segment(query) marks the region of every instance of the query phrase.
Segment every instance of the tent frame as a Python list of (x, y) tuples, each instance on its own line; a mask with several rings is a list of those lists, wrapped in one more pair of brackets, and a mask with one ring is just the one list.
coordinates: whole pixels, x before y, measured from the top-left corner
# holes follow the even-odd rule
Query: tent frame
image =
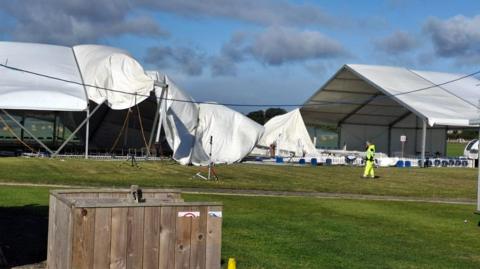
[[(162, 84), (158, 82), (156, 79), (154, 85), (162, 88), (162, 92), (158, 98), (157, 104), (157, 108), (150, 135), (148, 144), (147, 157), (150, 157), (151, 153), (151, 148), (155, 134), (156, 132), (155, 142), (157, 143), (159, 142), (162, 125), (164, 114), (165, 113), (161, 113), (162, 108), (165, 110), (166, 106), (166, 102), (162, 105), (164, 102), (165, 96), (167, 96), (168, 90), (168, 84)], [(158, 130), (157, 127), (157, 123), (158, 125)]]

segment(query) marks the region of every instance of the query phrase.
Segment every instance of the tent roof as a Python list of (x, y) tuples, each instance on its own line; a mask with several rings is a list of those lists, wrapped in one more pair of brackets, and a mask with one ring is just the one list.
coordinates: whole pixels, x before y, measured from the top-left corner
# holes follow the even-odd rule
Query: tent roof
[(258, 145), (266, 147), (269, 146), (276, 141), (278, 149), (294, 152), (300, 156), (304, 152), (313, 155), (317, 154), (316, 149), (312, 142), (301, 115), (299, 109), (295, 109), (288, 113), (276, 116), (272, 118), (264, 125), (265, 131), (258, 143)]
[(392, 126), (404, 119), (412, 113), (423, 119), (427, 119), (430, 126), (438, 125), (445, 126), (469, 126), (469, 119), (476, 117), (478, 112), (475, 104), (480, 97), (479, 85), (480, 80), (460, 74), (419, 71), (397, 67), (348, 64), (343, 67), (305, 103), (301, 110), (306, 122), (310, 123), (355, 124), (367, 124), (383, 126)]
[[(9, 109), (43, 110), (60, 111), (82, 111), (87, 109), (89, 100), (100, 103), (106, 99), (108, 106), (113, 109), (123, 109), (131, 107), (147, 98), (153, 89), (154, 80), (146, 75), (141, 65), (125, 51), (111, 47), (94, 45), (82, 45), (71, 47), (32, 43), (10, 42), (0, 42), (0, 63), (5, 66), (0, 68), (0, 108)], [(111, 91), (102, 90), (102, 88), (115, 90)], [(83, 86), (82, 84), (91, 85), (95, 87)]]

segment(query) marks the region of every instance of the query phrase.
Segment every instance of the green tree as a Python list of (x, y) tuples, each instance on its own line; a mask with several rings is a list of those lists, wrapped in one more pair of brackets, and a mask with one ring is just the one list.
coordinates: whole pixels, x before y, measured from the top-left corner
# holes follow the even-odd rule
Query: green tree
[(254, 111), (247, 114), (247, 118), (248, 117), (258, 123), (262, 125), (265, 123), (265, 114), (263, 110), (257, 110), (259, 111)]
[(288, 112), (284, 109), (280, 108), (268, 108), (265, 112), (265, 122), (266, 122), (272, 118), (278, 115), (286, 114)]

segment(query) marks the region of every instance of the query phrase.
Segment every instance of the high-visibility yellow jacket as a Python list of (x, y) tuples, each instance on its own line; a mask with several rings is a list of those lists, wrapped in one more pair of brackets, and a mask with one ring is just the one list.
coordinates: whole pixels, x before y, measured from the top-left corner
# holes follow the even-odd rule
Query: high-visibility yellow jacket
[(369, 161), (374, 161), (375, 153), (375, 145), (372, 144), (368, 146), (366, 152), (366, 160)]

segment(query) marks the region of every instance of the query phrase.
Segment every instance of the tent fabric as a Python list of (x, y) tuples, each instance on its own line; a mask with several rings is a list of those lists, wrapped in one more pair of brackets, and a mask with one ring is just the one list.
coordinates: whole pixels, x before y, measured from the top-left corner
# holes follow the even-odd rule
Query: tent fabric
[[(344, 66), (322, 87), (308, 100), (302, 108), (302, 114), (307, 118), (328, 123), (341, 124), (345, 123), (356, 124), (372, 123), (382, 126), (389, 126), (395, 123), (410, 112), (428, 121), (429, 126), (468, 126), (468, 120), (475, 117), (477, 113), (475, 103), (480, 97), (480, 93), (477, 86), (480, 81), (473, 77), (461, 78), (466, 75), (459, 74), (419, 71), (398, 67), (363, 65), (349, 64)], [(438, 86), (438, 85), (453, 80), (457, 81)]]
[(69, 83), (24, 72), (9, 69), (4, 67), (0, 67), (0, 108), (7, 109), (39, 110), (56, 111), (84, 111), (87, 107), (88, 101), (84, 87), (81, 85), (82, 81), (80, 73), (77, 67), (73, 53), (71, 48), (59, 46), (28, 43), (6, 42), (0, 42), (0, 62), (10, 67), (29, 71), (53, 77), (56, 77), (75, 82), (80, 84)]
[[(158, 82), (168, 84), (160, 109), (165, 115), (161, 121), (163, 130), (165, 131), (166, 139), (173, 151), (173, 159), (181, 164), (208, 165), (210, 160), (209, 153), (212, 152), (211, 161), (216, 164), (223, 163), (232, 163), (240, 161), (251, 152), (263, 133), (263, 127), (240, 113), (218, 104), (196, 104), (193, 98), (184, 92), (167, 76), (162, 76), (154, 72), (148, 72), (151, 78), (156, 78)], [(156, 97), (160, 97), (165, 89), (156, 87)], [(210, 149), (210, 136), (213, 142)]]
[[(241, 160), (251, 152), (264, 132), (264, 128), (260, 125), (242, 114), (222, 105), (214, 104), (199, 104), (199, 121), (196, 132), (195, 139), (195, 144), (192, 154), (192, 163), (195, 165), (208, 165), (210, 160), (209, 155), (211, 150), (211, 161), (214, 163), (225, 163), (229, 164), (237, 162)], [(212, 143), (210, 146), (210, 139), (212, 139)]]
[(191, 154), (195, 141), (195, 132), (198, 120), (198, 106), (190, 96), (184, 92), (167, 76), (163, 76), (155, 72), (148, 72), (150, 76), (155, 78), (159, 81), (168, 85), (168, 90), (161, 87), (156, 87), (155, 94), (159, 99), (162, 95), (162, 91), (166, 90), (166, 94), (164, 95), (160, 106), (162, 118), (160, 120), (166, 136), (166, 139), (173, 152), (173, 159), (184, 165), (190, 164), (191, 160)]
[[(86, 87), (90, 100), (100, 104), (106, 99), (109, 107), (116, 110), (120, 110), (132, 107), (148, 98), (151, 90), (152, 92), (154, 82), (144, 71), (141, 65), (125, 51), (115, 48), (96, 45), (81, 45), (73, 47), (83, 78), (85, 84), (100, 87), (98, 88), (88, 86)], [(113, 89), (114, 91), (104, 90), (100, 88), (109, 89)]]
[(278, 150), (294, 152), (296, 156), (303, 156), (304, 152), (307, 155), (316, 155), (317, 151), (311, 140), (299, 109), (297, 109), (285, 114), (276, 116), (271, 119), (264, 125), (265, 131), (258, 143), (259, 146), (269, 147), (271, 144), (275, 143)]
[[(113, 109), (123, 109), (131, 107), (145, 100), (153, 89), (154, 80), (148, 77), (139, 63), (126, 52), (122, 50), (110, 47), (93, 45), (82, 45), (71, 47), (31, 43), (11, 42), (0, 42), (0, 62), (11, 68), (0, 67), (0, 108), (11, 109), (61, 111), (83, 111), (87, 109), (89, 100), (100, 103), (107, 99), (108, 106)], [(97, 89), (96, 87), (115, 90), (116, 92)], [(83, 83), (95, 86), (91, 87), (83, 87)], [(30, 72), (23, 72), (12, 68), (25, 70)]]

